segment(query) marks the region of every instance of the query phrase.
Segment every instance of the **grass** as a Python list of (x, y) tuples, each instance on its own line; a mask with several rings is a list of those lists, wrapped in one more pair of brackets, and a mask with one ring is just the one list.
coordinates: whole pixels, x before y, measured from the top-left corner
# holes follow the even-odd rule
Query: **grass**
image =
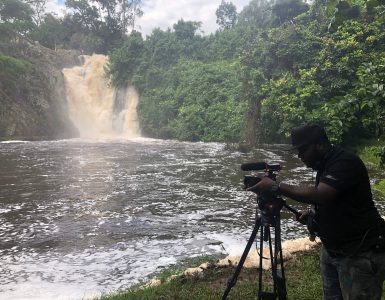
[[(136, 299), (140, 300), (151, 299), (177, 299), (183, 300), (221, 299), (225, 289), (228, 279), (231, 278), (235, 270), (233, 267), (218, 267), (214, 266), (204, 271), (201, 276), (194, 277), (178, 275), (158, 286), (143, 288), (137, 287), (125, 292), (103, 296), (100, 300), (111, 300)], [(321, 299), (322, 297), (321, 280), (319, 268), (319, 258), (318, 251), (302, 253), (295, 258), (285, 263), (285, 270), (287, 283), (288, 299), (298, 300)], [(258, 270), (243, 268), (236, 285), (231, 290), (228, 299), (255, 299), (258, 287)], [(263, 271), (263, 290), (270, 289), (272, 280), (270, 271)]]
[[(231, 278), (234, 273), (235, 269), (231, 267), (221, 268), (214, 266), (212, 258), (205, 257), (182, 263), (179, 267), (168, 268), (157, 277), (162, 283), (161, 285), (152, 287), (135, 287), (125, 292), (107, 295), (100, 298), (100, 300), (121, 300), (125, 299), (140, 300), (150, 300), (154, 299), (165, 300), (195, 300), (200, 300), (221, 299), (226, 287), (227, 280)], [(312, 251), (298, 254), (295, 259), (285, 262), (285, 272), (288, 300), (297, 300), (322, 299), (322, 285), (319, 264), (319, 253), (316, 249)], [(372, 187), (374, 191), (380, 193), (385, 197), (385, 187), (384, 170), (380, 165), (380, 159), (376, 154), (375, 148), (385, 146), (385, 141), (373, 140), (365, 143), (359, 143), (357, 146), (350, 149), (357, 153), (365, 162), (368, 166), (371, 173), (374, 173), (379, 180)], [(240, 299), (244, 300), (255, 299), (258, 288), (258, 270), (243, 268), (236, 285), (232, 289), (227, 299)], [(174, 275), (182, 272), (180, 271), (186, 268), (198, 266), (202, 261), (211, 261), (213, 266), (202, 273), (202, 276), (196, 277), (189, 277), (182, 275)], [(264, 271), (263, 287), (264, 291), (272, 282), (270, 272)], [(384, 290), (381, 300), (385, 300), (385, 283)]]
[(378, 183), (377, 183), (372, 186), (373, 190), (380, 193), (384, 196), (385, 196), (385, 179), (380, 180)]
[[(201, 276), (189, 277), (182, 275), (175, 276), (158, 286), (150, 287), (136, 287), (124, 292), (102, 296), (99, 300), (215, 300), (221, 299), (225, 290), (228, 279), (234, 274), (235, 268), (231, 267), (216, 267), (214, 266), (204, 271)], [(288, 300), (318, 300), (322, 299), (322, 284), (319, 265), (319, 249), (296, 254), (295, 258), (285, 262), (285, 274)], [(258, 269), (249, 269), (243, 268), (239, 276), (236, 284), (231, 290), (227, 298), (230, 300), (241, 300), (257, 299), (256, 295), (258, 290)], [(270, 271), (263, 271), (263, 291), (269, 290), (272, 281)], [(385, 283), (381, 299), (385, 300)], [(165, 270), (166, 274), (172, 274), (175, 270)]]
[(377, 168), (381, 168), (381, 159), (379, 155), (378, 154), (378, 149), (385, 146), (385, 137), (384, 137), (380, 139), (360, 140), (353, 146), (349, 147), (352, 151), (358, 154), (364, 162), (370, 165), (370, 167)]
[(372, 186), (373, 191), (380, 194), (381, 198), (385, 198), (385, 179), (384, 166), (380, 163), (384, 163), (379, 155), (379, 149), (383, 149), (385, 147), (385, 143), (384, 139), (373, 139), (371, 140), (361, 141), (350, 149), (355, 152), (360, 156), (367, 166), (371, 177), (377, 178), (377, 182), (374, 184)]

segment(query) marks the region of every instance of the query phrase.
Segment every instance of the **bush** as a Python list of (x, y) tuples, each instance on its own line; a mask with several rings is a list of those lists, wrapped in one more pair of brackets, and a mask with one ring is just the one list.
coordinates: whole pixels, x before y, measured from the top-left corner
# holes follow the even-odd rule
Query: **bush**
[(0, 51), (0, 88), (4, 90), (4, 91), (8, 91), (14, 89), (21, 78), (23, 78), (25, 73), (30, 70), (31, 64), (27, 61), (22, 59), (18, 59), (10, 56), (5, 55)]

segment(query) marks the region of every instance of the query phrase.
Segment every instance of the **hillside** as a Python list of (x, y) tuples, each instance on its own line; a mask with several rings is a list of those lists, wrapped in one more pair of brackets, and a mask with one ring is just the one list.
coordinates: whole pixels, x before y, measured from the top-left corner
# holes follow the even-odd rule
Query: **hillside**
[(70, 67), (79, 63), (79, 51), (63, 50), (55, 51), (24, 39), (20, 38), (9, 42), (0, 42), (0, 137), (4, 139), (52, 139), (73, 137), (77, 135), (77, 131), (69, 119), (65, 95), (64, 78), (61, 70), (65, 67)]

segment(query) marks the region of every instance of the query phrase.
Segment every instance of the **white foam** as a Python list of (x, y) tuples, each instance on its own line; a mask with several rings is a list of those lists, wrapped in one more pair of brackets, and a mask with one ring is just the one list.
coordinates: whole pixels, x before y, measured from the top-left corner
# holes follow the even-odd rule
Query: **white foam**
[(5, 141), (0, 141), (0, 143), (6, 144), (17, 143), (28, 143), (31, 141), (17, 140), (9, 140)]

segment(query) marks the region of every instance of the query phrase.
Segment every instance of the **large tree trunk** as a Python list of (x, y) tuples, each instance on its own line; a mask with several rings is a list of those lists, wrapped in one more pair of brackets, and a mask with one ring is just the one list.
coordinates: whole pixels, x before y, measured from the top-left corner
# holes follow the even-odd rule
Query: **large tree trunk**
[(249, 103), (248, 112), (247, 110), (246, 119), (245, 141), (249, 147), (254, 147), (258, 145), (260, 141), (260, 137), (258, 127), (258, 122), (260, 114), (260, 106), (259, 102), (257, 98), (253, 97)]

